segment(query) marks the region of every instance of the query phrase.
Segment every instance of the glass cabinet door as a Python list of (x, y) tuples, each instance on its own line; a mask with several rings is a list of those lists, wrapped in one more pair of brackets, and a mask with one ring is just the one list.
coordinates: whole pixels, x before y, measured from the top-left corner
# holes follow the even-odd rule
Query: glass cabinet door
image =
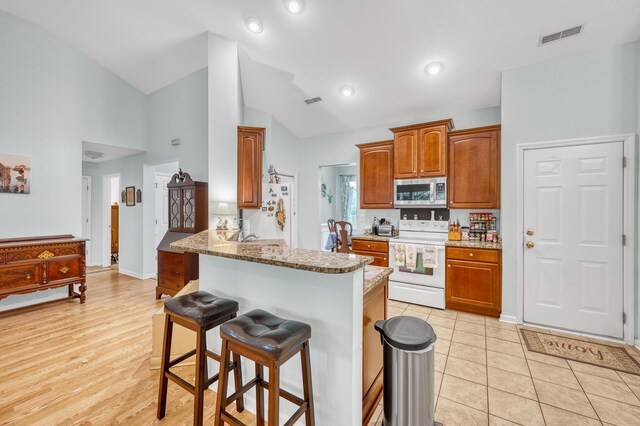
[(193, 188), (184, 188), (183, 191), (183, 222), (182, 227), (185, 229), (193, 229), (195, 226), (195, 203), (194, 192)]
[(180, 209), (180, 189), (170, 189), (169, 192), (169, 227), (175, 229), (181, 228)]

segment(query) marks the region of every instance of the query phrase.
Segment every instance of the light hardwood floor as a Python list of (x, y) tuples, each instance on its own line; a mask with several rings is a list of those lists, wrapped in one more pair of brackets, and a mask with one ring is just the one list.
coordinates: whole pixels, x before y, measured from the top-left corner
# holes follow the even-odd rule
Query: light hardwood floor
[[(153, 424), (176, 425), (190, 425), (193, 421), (193, 397), (177, 385), (170, 382), (166, 417), (161, 421), (156, 420), (156, 410), (159, 372), (148, 369), (151, 349), (151, 316), (163, 303), (155, 299), (156, 280), (140, 280), (122, 275), (113, 270), (88, 274), (87, 303), (81, 306), (76, 300), (31, 307), (17, 312), (0, 314), (0, 425), (146, 425)], [(205, 395), (205, 424), (212, 424), (215, 392), (207, 391)], [(193, 383), (193, 367), (182, 367), (175, 371)], [(237, 416), (246, 423), (251, 423), (253, 416), (246, 412)]]

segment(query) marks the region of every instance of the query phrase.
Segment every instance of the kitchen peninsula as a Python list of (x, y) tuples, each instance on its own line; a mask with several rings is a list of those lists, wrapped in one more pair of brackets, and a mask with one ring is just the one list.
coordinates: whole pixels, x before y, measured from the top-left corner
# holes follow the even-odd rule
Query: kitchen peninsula
[[(306, 322), (312, 327), (311, 350), (311, 365), (317, 425), (361, 424), (370, 414), (381, 392), (382, 346), (374, 345), (364, 326), (386, 316), (387, 279), (391, 269), (367, 266), (373, 259), (367, 256), (290, 248), (281, 240), (261, 240), (242, 243), (237, 241), (238, 231), (217, 232), (211, 229), (173, 243), (171, 248), (200, 254), (200, 290), (239, 301), (240, 313), (260, 308), (281, 317)], [(287, 362), (281, 369), (281, 386), (292, 393), (301, 395), (302, 385), (299, 362)], [(216, 328), (208, 341), (209, 349), (219, 353), (220, 342)], [(281, 400), (281, 412), (290, 416), (298, 408), (285, 400)], [(248, 410), (255, 413), (255, 394), (250, 392), (245, 395)], [(243, 369), (248, 380), (254, 370), (252, 362), (243, 359)], [(211, 363), (208, 374), (218, 372), (218, 363)]]

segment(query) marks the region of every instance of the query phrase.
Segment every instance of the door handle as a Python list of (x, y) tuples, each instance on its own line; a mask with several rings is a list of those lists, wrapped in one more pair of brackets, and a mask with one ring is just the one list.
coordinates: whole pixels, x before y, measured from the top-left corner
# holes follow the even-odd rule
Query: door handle
[(534, 243), (532, 241), (529, 241), (526, 243), (526, 247), (530, 249), (534, 248)]
[(526, 232), (526, 233), (528, 236), (532, 236), (534, 235), (534, 231), (532, 229), (528, 229)]

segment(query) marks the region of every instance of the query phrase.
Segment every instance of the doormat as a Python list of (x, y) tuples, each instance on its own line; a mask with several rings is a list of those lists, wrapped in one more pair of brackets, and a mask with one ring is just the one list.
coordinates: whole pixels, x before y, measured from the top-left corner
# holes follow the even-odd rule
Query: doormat
[(537, 332), (525, 329), (519, 329), (522, 335), (528, 350), (530, 351), (558, 357), (633, 374), (640, 376), (640, 364), (622, 347), (600, 344)]

